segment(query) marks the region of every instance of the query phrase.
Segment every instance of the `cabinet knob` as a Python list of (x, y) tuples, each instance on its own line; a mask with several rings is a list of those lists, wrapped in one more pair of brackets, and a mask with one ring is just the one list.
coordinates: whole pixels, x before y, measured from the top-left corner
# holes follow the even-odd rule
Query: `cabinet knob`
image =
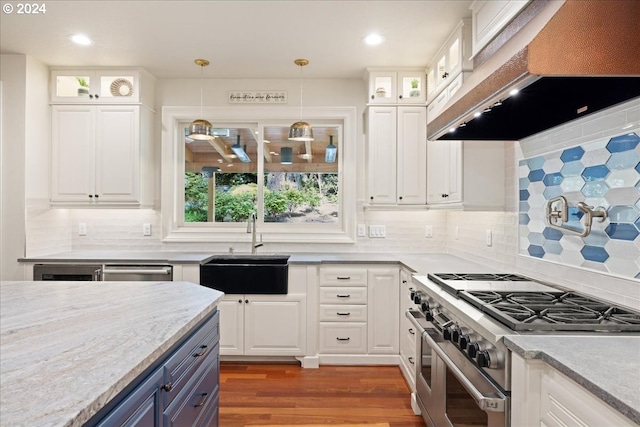
[(249, 300), (247, 299), (246, 298), (244, 302), (246, 303), (249, 303)]
[(242, 303), (242, 300), (240, 299), (239, 298), (238, 303)]
[(400, 195), (399, 200), (402, 200), (404, 198), (401, 196)]
[(89, 194), (88, 196), (89, 198), (93, 198), (93, 195)]
[(167, 392), (172, 390), (173, 386), (174, 385), (170, 382), (161, 386), (162, 390), (167, 391)]
[(99, 198), (99, 195), (97, 194), (94, 195), (95, 198)]
[(91, 94), (89, 95), (90, 99), (93, 99), (94, 97), (95, 96)]
[(447, 73), (446, 71), (442, 76), (443, 79), (448, 77), (449, 75), (448, 71)]
[(374, 198), (374, 196), (370, 196), (370, 200), (373, 200)]
[(372, 100), (375, 99), (375, 95), (371, 95), (371, 98)]
[(399, 95), (399, 98), (401, 99), (404, 97), (401, 95)]
[(97, 95), (96, 93), (95, 98), (98, 99), (99, 97), (98, 93)]

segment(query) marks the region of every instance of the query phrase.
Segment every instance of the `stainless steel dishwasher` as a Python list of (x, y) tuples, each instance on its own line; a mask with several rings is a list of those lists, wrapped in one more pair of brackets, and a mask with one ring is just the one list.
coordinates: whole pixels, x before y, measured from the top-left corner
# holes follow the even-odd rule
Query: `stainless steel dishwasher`
[(102, 272), (102, 281), (172, 281), (172, 266), (168, 265), (104, 265)]

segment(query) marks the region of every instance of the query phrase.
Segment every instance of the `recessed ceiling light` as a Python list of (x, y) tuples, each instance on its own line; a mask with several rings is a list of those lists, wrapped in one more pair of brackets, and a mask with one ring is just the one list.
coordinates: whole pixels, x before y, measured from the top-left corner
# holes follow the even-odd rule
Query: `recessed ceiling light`
[(373, 45), (378, 45), (384, 42), (385, 40), (383, 36), (373, 33), (375, 34), (370, 34), (363, 38), (363, 41), (365, 44), (375, 46)]
[(90, 38), (85, 35), (81, 34), (73, 34), (69, 36), (69, 38), (73, 43), (84, 46), (88, 46), (93, 44), (93, 42)]

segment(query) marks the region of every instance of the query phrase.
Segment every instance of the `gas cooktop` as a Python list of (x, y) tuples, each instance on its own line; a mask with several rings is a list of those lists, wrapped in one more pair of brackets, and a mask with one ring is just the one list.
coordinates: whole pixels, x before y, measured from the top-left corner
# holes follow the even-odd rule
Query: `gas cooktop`
[(442, 287), (446, 291), (471, 304), (491, 317), (515, 331), (547, 331), (640, 332), (640, 312), (625, 308), (576, 292), (539, 282), (518, 274), (429, 274), (428, 278)]

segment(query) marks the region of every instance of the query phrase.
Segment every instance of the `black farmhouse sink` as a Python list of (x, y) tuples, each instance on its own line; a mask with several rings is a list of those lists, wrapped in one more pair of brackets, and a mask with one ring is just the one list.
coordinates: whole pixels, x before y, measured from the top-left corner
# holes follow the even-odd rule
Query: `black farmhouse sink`
[(238, 254), (230, 255), (216, 255), (200, 268), (200, 284), (229, 294), (288, 294), (288, 263), (289, 255), (273, 255), (269, 254), (261, 255)]

